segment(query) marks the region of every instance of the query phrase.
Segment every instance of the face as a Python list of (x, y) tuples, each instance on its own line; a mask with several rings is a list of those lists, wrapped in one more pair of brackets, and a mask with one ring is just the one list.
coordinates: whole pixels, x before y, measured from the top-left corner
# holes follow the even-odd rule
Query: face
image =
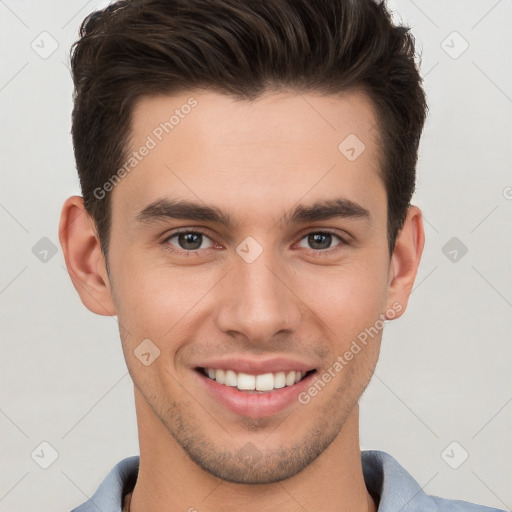
[(209, 91), (141, 99), (133, 114), (131, 151), (138, 151), (137, 160), (112, 191), (112, 226), (109, 250), (110, 284), (120, 327), (124, 355), (139, 398), (145, 402), (144, 411), (157, 417), (167, 432), (203, 470), (231, 482), (260, 483), (276, 481), (295, 475), (323, 453), (342, 430), (369, 381), (377, 361), (384, 316), (396, 307), (389, 292), (390, 268), (386, 231), (387, 221), (386, 192), (377, 171), (379, 163), (375, 113), (365, 95), (353, 92), (342, 97), (268, 93), (254, 101), (237, 101)]

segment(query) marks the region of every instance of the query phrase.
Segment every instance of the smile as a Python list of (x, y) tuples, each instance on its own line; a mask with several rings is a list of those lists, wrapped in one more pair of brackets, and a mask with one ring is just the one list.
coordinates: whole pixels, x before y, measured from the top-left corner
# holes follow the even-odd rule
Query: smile
[(253, 391), (266, 392), (294, 385), (302, 380), (309, 372), (302, 372), (297, 370), (287, 371), (281, 371), (256, 375), (230, 370), (207, 368), (200, 368), (201, 371), (212, 380), (225, 386), (235, 387), (242, 391)]

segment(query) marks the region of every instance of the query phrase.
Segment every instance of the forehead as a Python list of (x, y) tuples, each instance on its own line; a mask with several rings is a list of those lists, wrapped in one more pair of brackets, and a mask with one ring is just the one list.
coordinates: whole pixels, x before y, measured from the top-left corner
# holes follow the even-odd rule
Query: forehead
[[(168, 134), (180, 139), (192, 134), (203, 143), (211, 142), (215, 147), (241, 144), (263, 147), (274, 141), (280, 145), (308, 143), (317, 146), (322, 139), (327, 147), (351, 134), (357, 135), (370, 145), (375, 135), (376, 112), (372, 103), (364, 92), (357, 90), (338, 95), (323, 95), (308, 93), (278, 92), (267, 92), (253, 100), (243, 100), (207, 90), (197, 90), (192, 92), (170, 96), (158, 95), (143, 97), (136, 102), (132, 112), (131, 129), (133, 140), (132, 149), (149, 134), (160, 143)], [(176, 154), (179, 154), (179, 147), (175, 147)]]
[(341, 96), (291, 93), (267, 93), (255, 100), (240, 100), (210, 91), (197, 91), (169, 96), (153, 96), (140, 99), (133, 110), (129, 153), (134, 164), (113, 191), (113, 204), (126, 217), (165, 195), (214, 204), (224, 208), (229, 204), (236, 216), (243, 211), (248, 221), (256, 221), (262, 212), (270, 211), (273, 205), (288, 209), (303, 199), (308, 202), (342, 196), (371, 208), (381, 206), (385, 191), (378, 174), (379, 160), (375, 111), (370, 100), (362, 92), (351, 92)]

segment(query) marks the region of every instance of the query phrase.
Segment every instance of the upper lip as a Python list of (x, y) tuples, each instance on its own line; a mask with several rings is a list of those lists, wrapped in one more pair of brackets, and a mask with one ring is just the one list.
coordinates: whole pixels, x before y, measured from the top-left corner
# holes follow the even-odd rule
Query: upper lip
[(296, 370), (296, 371), (307, 372), (315, 369), (314, 365), (284, 357), (278, 357), (254, 360), (254, 359), (229, 357), (231, 358), (226, 358), (209, 360), (197, 365), (197, 367), (215, 369), (232, 370), (238, 373), (240, 372), (250, 374), (258, 375), (268, 373), (274, 373), (282, 371), (286, 372)]

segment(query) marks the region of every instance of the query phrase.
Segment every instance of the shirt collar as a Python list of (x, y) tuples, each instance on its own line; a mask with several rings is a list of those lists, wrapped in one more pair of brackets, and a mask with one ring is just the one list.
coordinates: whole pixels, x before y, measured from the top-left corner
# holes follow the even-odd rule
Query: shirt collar
[[(459, 510), (479, 512), (499, 510), (455, 500), (446, 500), (442, 498), (428, 496), (410, 474), (390, 455), (384, 452), (375, 450), (361, 451), (361, 458), (364, 478), (367, 489), (377, 502), (378, 512), (423, 512), (431, 510), (447, 510), (454, 511)], [(71, 512), (94, 512), (101, 511), (122, 512), (124, 496), (134, 488), (138, 473), (140, 456), (132, 456), (122, 460), (112, 468), (95, 493), (87, 502), (75, 509)], [(448, 504), (448, 508), (440, 507), (442, 503)]]

